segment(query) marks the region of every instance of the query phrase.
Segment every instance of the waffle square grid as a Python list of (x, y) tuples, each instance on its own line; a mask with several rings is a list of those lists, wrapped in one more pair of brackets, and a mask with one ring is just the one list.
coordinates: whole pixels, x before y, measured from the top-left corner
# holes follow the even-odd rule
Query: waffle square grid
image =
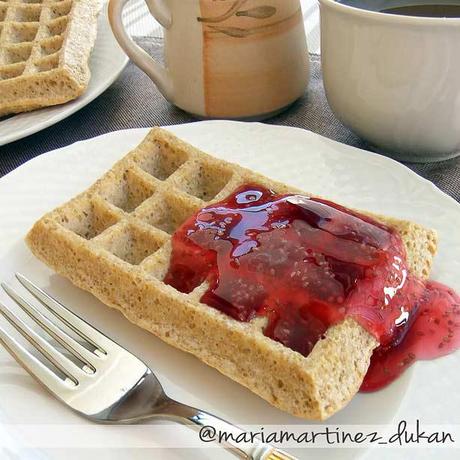
[(161, 136), (143, 142), (139, 148), (129, 154), (107, 174), (87, 191), (72, 201), (52, 213), (52, 219), (69, 232), (80, 237), (80, 241), (93, 251), (96, 246), (100, 255), (113, 261), (113, 256), (128, 269), (162, 280), (167, 269), (171, 248), (170, 242), (172, 234), (187, 218), (200, 209), (227, 196), (237, 187), (247, 181), (241, 169), (204, 155), (200, 152), (195, 155), (189, 150), (171, 149)]

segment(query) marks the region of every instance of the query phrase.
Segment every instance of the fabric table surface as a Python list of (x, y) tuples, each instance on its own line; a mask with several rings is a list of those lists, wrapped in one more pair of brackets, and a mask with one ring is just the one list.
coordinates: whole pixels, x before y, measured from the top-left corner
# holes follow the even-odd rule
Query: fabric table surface
[[(147, 76), (130, 62), (127, 67), (116, 82), (99, 97), (82, 109), (64, 120), (46, 129), (21, 140), (0, 147), (0, 176), (4, 175), (37, 155), (86, 139), (116, 130), (177, 124), (195, 121), (190, 115), (171, 105), (164, 99)], [(265, 123), (304, 128), (337, 141), (357, 147), (370, 150), (366, 144), (340, 123), (330, 110), (324, 93), (319, 56), (311, 54), (311, 79), (307, 92), (291, 108)], [(460, 157), (450, 160), (436, 163), (416, 164), (405, 164), (420, 175), (432, 181), (442, 190), (460, 202)], [(161, 59), (163, 50), (161, 39), (149, 38), (137, 38), (138, 43), (142, 46), (156, 59)]]

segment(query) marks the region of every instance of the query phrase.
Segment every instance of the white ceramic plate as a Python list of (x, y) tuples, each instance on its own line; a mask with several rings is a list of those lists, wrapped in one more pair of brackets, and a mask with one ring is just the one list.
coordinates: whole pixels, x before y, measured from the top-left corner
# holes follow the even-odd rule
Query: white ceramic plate
[(98, 20), (98, 33), (94, 49), (90, 59), (91, 80), (85, 93), (77, 99), (64, 104), (15, 115), (0, 121), (0, 146), (25, 137), (48, 127), (66, 118), (85, 106), (106, 90), (116, 79), (127, 64), (128, 59), (117, 43), (112, 33), (107, 16), (107, 8), (105, 4)]
[[(15, 271), (23, 272), (101, 329), (146, 361), (157, 373), (169, 394), (178, 399), (211, 411), (237, 424), (269, 424), (284, 425), (305, 423), (270, 406), (264, 401), (194, 358), (171, 347), (129, 323), (119, 313), (108, 308), (52, 272), (32, 256), (23, 242), (23, 236), (34, 221), (47, 211), (86, 188), (118, 159), (142, 139), (148, 130), (138, 129), (112, 133), (37, 157), (0, 180), (0, 220), (1, 224), (0, 279), (9, 281)], [(215, 121), (195, 123), (167, 128), (182, 138), (211, 153), (259, 171), (272, 177), (351, 206), (413, 220), (438, 229), (441, 241), (432, 277), (460, 290), (460, 206), (432, 185), (395, 161), (337, 143), (301, 129), (231, 122)], [(418, 363), (398, 381), (379, 393), (357, 395), (348, 407), (329, 420), (329, 424), (390, 424), (394, 418), (412, 420), (419, 417), (424, 424), (456, 423), (460, 403), (459, 353), (435, 361)], [(26, 374), (0, 346), (0, 437), (11, 432), (11, 423), (62, 424), (86, 423), (51, 397)], [(219, 458), (216, 449), (209, 453), (158, 450), (148, 456), (145, 451), (99, 450), (95, 452), (85, 451), (85, 458), (113, 459), (154, 458), (168, 459), (195, 458)], [(349, 449), (334, 451), (324, 449), (296, 451), (300, 458), (316, 459), (329, 458), (339, 459), (356, 457), (357, 453)], [(77, 450), (37, 451), (30, 458), (71, 460), (82, 454)], [(387, 458), (388, 450), (371, 451), (372, 458)], [(416, 451), (418, 458), (428, 458), (429, 449)], [(401, 450), (394, 454), (406, 459), (407, 450)], [(443, 456), (454, 452), (443, 450)], [(0, 300), (7, 300), (1, 291)]]

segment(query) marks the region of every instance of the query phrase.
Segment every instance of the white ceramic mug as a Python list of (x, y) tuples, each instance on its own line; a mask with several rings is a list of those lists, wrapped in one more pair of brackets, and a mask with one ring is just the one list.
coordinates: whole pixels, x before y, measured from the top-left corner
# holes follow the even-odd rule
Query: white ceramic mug
[[(437, 161), (460, 154), (460, 18), (437, 18), (396, 15), (378, 12), (381, 8), (407, 4), (434, 4), (437, 0), (414, 0), (405, 2), (401, 0), (358, 0), (354, 3), (361, 6), (366, 3), (369, 10), (350, 6), (352, 0), (320, 0), (322, 65), (326, 92), (330, 106), (339, 119), (361, 137), (391, 156), (405, 161)], [(460, 0), (442, 0), (442, 4), (460, 5)]]
[(150, 12), (165, 29), (164, 37), (165, 67), (156, 62), (131, 39), (122, 23), (122, 11), (128, 0), (110, 0), (109, 17), (113, 32), (119, 43), (128, 55), (154, 82), (167, 100), (186, 111), (201, 117), (212, 118), (261, 119), (273, 115), (287, 107), (303, 94), (308, 84), (309, 72), (308, 53), (301, 10), (300, 0), (146, 0)]

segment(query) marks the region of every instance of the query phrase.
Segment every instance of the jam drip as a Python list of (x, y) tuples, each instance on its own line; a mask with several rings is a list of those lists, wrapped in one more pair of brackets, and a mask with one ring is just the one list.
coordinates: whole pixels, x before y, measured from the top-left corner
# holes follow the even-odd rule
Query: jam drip
[(409, 278), (407, 292), (418, 292), (417, 307), (417, 313), (410, 318), (401, 335), (397, 337), (387, 346), (381, 346), (374, 351), (368, 371), (361, 387), (361, 391), (375, 391), (392, 382), (417, 360), (424, 360), (437, 358), (448, 354), (460, 348), (460, 296), (448, 287), (440, 283), (432, 281), (425, 283), (415, 278)]
[[(432, 283), (427, 285), (408, 275), (404, 248), (398, 233), (380, 223), (326, 200), (292, 195), (278, 195), (260, 186), (242, 186), (225, 200), (203, 209), (188, 219), (173, 235), (171, 263), (164, 282), (187, 294), (205, 282), (208, 286), (200, 301), (241, 321), (250, 321), (258, 316), (266, 319), (265, 335), (306, 356), (329, 327), (351, 316), (378, 339), (380, 346), (373, 355), (370, 369), (363, 384), (363, 390), (370, 391), (384, 386), (396, 377), (417, 358), (422, 359), (450, 351), (459, 344), (459, 319), (455, 316), (457, 296)], [(436, 332), (428, 333), (433, 345), (427, 353), (424, 347), (427, 323)], [(430, 324), (434, 311), (439, 323)], [(449, 340), (449, 345), (444, 339), (443, 333)], [(436, 348), (442, 341), (443, 347)]]

